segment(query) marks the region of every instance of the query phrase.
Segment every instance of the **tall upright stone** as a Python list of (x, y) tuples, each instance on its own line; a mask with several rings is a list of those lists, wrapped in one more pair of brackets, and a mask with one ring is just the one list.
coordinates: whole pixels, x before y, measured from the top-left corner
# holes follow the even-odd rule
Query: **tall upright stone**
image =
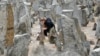
[(6, 8), (6, 4), (2, 2), (2, 4), (0, 4), (1, 8), (0, 6), (1, 10), (0, 8), (0, 18), (1, 16), (0, 21), (0, 56), (3, 55), (4, 55), (5, 43), (5, 38), (7, 27), (7, 17), (6, 12), (7, 14)]
[[(11, 9), (9, 9), (9, 7), (8, 8), (8, 12), (11, 13), (7, 15), (9, 16), (8, 20), (10, 17), (10, 24), (9, 22), (7, 26), (7, 27), (11, 27), (7, 29), (11, 29), (9, 30), (13, 29), (13, 34), (11, 30), (10, 34), (11, 32), (12, 34), (9, 38), (8, 36), (10, 35), (7, 35), (7, 39), (11, 41), (7, 42), (7, 46), (8, 48), (7, 49), (7, 56), (28, 56), (28, 52), (29, 48), (28, 47), (30, 43), (30, 36), (31, 30), (30, 32), (31, 28), (31, 23), (30, 25), (31, 21), (30, 23), (30, 18), (28, 9), (30, 8), (26, 7), (28, 6), (24, 4), (24, 1), (15, 0), (17, 1), (14, 5), (9, 5), (12, 6), (14, 7)], [(12, 15), (10, 10), (13, 10), (14, 14), (13, 14), (12, 12)], [(11, 16), (14, 15), (13, 20), (11, 20), (12, 19)], [(9, 45), (13, 45), (10, 47), (8, 47), (8, 44)], [(13, 28), (11, 28), (12, 26), (13, 24)], [(8, 31), (7, 34), (9, 34)], [(15, 24), (13, 23), (16, 22)], [(13, 35), (13, 39), (12, 37)], [(10, 6), (8, 5), (7, 6)], [(9, 25), (11, 26), (8, 26)]]
[[(64, 51), (69, 50), (75, 51), (81, 54), (82, 56), (87, 55), (88, 55), (87, 49), (88, 51), (87, 46), (86, 48), (84, 44), (85, 42), (86, 40), (87, 42), (86, 38), (87, 37), (83, 34), (81, 30), (78, 30), (81, 28), (77, 27), (79, 25), (75, 22), (78, 22), (77, 19), (71, 20), (73, 19), (67, 18), (69, 17), (66, 16), (62, 17), (62, 23), (64, 36)], [(83, 52), (80, 51), (83, 50)], [(78, 43), (78, 44), (77, 45), (77, 43)], [(89, 45), (88, 44), (88, 46), (89, 46)]]
[(7, 4), (7, 25), (6, 38), (6, 44), (5, 42), (6, 48), (8, 46), (12, 46), (13, 44), (14, 32), (14, 19), (13, 12), (11, 4)]

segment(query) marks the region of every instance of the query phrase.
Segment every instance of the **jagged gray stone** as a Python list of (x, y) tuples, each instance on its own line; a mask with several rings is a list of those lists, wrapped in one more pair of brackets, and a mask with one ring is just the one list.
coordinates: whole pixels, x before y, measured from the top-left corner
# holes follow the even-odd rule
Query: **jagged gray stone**
[(96, 30), (96, 34), (95, 34), (98, 40), (99, 38), (100, 40), (100, 17), (98, 17), (97, 22)]
[(14, 44), (8, 51), (8, 52), (7, 56), (28, 56), (28, 52), (29, 48), (28, 47), (31, 40), (30, 39), (30, 35), (26, 34), (22, 34), (24, 35), (19, 35), (15, 36), (14, 40)]
[[(64, 35), (64, 40), (65, 44), (64, 47), (64, 51), (69, 50), (74, 50), (79, 53), (83, 56), (88, 55), (88, 51), (89, 49), (88, 48), (89, 48), (89, 44), (87, 46), (88, 46), (88, 47), (86, 47), (86, 45), (83, 45), (88, 43), (84, 43), (87, 41), (86, 38), (85, 34), (82, 32), (79, 26), (78, 21), (77, 19), (73, 18), (75, 20), (70, 19), (72, 18), (65, 17), (63, 18), (61, 19), (63, 19), (62, 22), (63, 29)], [(83, 53), (82, 51), (83, 49)]]
[(97, 48), (91, 51), (91, 55), (89, 56), (100, 56), (100, 48)]

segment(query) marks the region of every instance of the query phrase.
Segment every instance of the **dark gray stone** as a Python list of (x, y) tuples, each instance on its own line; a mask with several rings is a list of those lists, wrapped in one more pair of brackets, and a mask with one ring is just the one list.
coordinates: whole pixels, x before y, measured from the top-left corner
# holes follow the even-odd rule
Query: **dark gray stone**
[(0, 55), (4, 55), (4, 51), (5, 47), (3, 41), (0, 41)]
[(10, 49), (9, 47), (7, 56), (28, 56), (28, 52), (29, 48), (28, 48), (30, 41), (30, 35), (24, 34), (22, 35), (16, 35), (14, 39), (14, 44)]
[(83, 26), (87, 26), (87, 25), (89, 22), (87, 17), (86, 12), (85, 10), (82, 10), (82, 18), (81, 25)]
[(100, 18), (98, 18), (97, 21), (96, 32), (96, 34), (95, 34), (98, 40), (99, 38), (100, 40)]

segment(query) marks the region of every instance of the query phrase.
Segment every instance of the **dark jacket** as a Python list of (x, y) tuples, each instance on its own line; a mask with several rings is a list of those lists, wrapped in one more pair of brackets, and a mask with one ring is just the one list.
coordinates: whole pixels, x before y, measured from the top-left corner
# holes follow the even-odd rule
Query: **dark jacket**
[(45, 22), (44, 23), (44, 24), (47, 29), (45, 31), (44, 29), (44, 33), (47, 37), (47, 31), (48, 33), (53, 26), (54, 28), (54, 25), (51, 19), (49, 18), (47, 18)]

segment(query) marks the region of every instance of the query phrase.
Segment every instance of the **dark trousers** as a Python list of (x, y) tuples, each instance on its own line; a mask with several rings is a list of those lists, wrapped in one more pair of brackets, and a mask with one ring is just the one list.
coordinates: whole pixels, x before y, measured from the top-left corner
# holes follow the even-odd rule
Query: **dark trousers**
[(48, 34), (51, 28), (46, 28), (48, 29), (44, 30), (44, 35), (47, 36), (47, 32)]

